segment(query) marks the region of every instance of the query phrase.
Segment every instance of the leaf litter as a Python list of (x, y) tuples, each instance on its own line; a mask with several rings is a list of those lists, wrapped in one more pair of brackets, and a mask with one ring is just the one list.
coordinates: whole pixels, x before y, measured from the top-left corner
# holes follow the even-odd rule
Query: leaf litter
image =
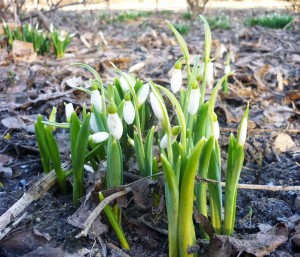
[[(110, 64), (111, 61), (124, 71), (128, 70), (143, 80), (150, 78), (165, 86), (169, 86), (170, 74), (173, 64), (181, 55), (180, 49), (164, 22), (166, 18), (173, 22), (180, 21), (180, 14), (171, 14), (168, 18), (161, 14), (127, 23), (107, 23), (94, 13), (54, 12), (47, 16), (57, 26), (77, 33), (64, 58), (59, 60), (52, 57), (32, 56), (32, 51), (26, 50), (13, 53), (2, 47), (0, 58), (0, 103), (0, 132), (2, 136), (0, 144), (0, 153), (13, 159), (8, 162), (4, 162), (0, 168), (12, 173), (12, 179), (2, 178), (5, 187), (0, 189), (0, 195), (3, 200), (0, 204), (0, 213), (4, 213), (20, 196), (24, 189), (23, 184), (31, 185), (40, 177), (41, 165), (37, 163), (27, 165), (26, 161), (38, 158), (38, 152), (33, 130), (29, 128), (38, 112), (48, 117), (53, 105), (58, 107), (58, 119), (63, 119), (63, 102), (90, 103), (85, 94), (74, 89), (74, 85), (90, 87), (89, 81), (90, 75), (83, 70), (69, 65), (74, 62), (84, 62), (96, 68), (105, 83), (112, 81), (116, 74)], [(232, 67), (237, 72), (229, 82), (230, 92), (226, 94), (220, 92), (216, 109), (221, 120), (221, 127), (229, 129), (236, 127), (246, 102), (251, 102), (250, 122), (252, 130), (246, 146), (246, 160), (241, 178), (242, 183), (285, 185), (299, 185), (299, 174), (300, 152), (299, 148), (300, 78), (299, 59), (300, 35), (294, 31), (244, 27), (241, 23), (235, 21), (233, 29), (224, 31), (218, 29), (213, 32), (214, 43), (212, 57), (215, 55), (216, 77), (222, 77), (225, 57), (220, 48), (222, 44), (231, 55)], [(300, 213), (297, 192), (260, 192), (239, 190), (238, 201), (236, 234), (229, 238), (218, 236), (213, 237), (210, 247), (205, 254), (216, 257), (221, 256), (238, 256), (243, 251), (246, 256), (291, 256), (300, 251), (299, 228), (300, 218), (289, 219)], [(28, 214), (18, 227), (27, 228), (22, 236), (33, 237), (32, 231), (40, 231), (41, 235), (49, 235), (50, 240), (39, 242), (34, 246), (29, 242), (21, 247), (26, 250), (25, 256), (38, 256), (46, 251), (52, 256), (83, 256), (91, 250), (98, 235), (108, 244), (111, 252), (117, 252), (117, 240), (111, 229), (107, 234), (107, 222), (104, 216), (96, 220), (91, 232), (91, 239), (75, 239), (88, 213), (97, 206), (96, 196), (102, 181), (93, 184), (91, 175), (86, 175), (86, 182), (90, 181), (89, 197), (84, 200), (78, 211), (71, 206), (71, 196), (58, 196), (54, 187), (42, 198), (28, 208)], [(122, 203), (127, 206), (124, 210), (124, 225), (125, 233), (132, 246), (129, 256), (165, 256), (167, 247), (167, 237), (160, 232), (166, 229), (166, 218), (162, 208), (164, 202), (154, 192), (162, 192), (161, 182), (154, 184), (150, 179), (132, 188), (132, 192), (123, 198)], [(190, 21), (191, 31), (185, 38), (192, 54), (202, 54), (204, 31), (199, 21)], [(20, 232), (17, 226), (4, 241), (0, 241), (0, 253), (4, 255), (19, 256), (14, 246), (19, 239), (13, 236)], [(233, 11), (232, 16), (242, 18), (245, 11)], [(223, 130), (224, 142), (228, 142), (228, 131)], [(9, 130), (12, 139), (2, 139)], [(224, 255), (217, 253), (220, 247), (226, 250)], [(208, 14), (218, 14), (218, 10), (208, 10)], [(286, 131), (275, 135), (271, 132)], [(94, 256), (101, 250), (93, 252)], [(12, 163), (17, 166), (10, 168)], [(222, 148), (228, 147), (223, 143)], [(134, 172), (134, 168), (128, 169)]]

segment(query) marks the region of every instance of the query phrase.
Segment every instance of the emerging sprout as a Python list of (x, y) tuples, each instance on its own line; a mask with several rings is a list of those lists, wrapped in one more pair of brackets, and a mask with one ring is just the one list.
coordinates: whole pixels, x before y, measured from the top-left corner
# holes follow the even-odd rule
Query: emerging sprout
[(238, 144), (243, 146), (245, 144), (247, 133), (247, 117), (244, 117), (242, 120), (242, 121), (239, 128), (238, 143)]
[(115, 104), (114, 103), (110, 103), (108, 109), (107, 125), (110, 133), (114, 136), (115, 139), (119, 140), (121, 137), (123, 133), (123, 127), (122, 122), (117, 113), (117, 108)]

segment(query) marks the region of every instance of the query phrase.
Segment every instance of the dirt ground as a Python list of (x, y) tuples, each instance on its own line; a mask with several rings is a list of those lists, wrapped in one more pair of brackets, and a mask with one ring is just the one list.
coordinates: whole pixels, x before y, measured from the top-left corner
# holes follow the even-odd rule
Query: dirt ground
[[(184, 36), (191, 54), (203, 54), (204, 44), (204, 29), (199, 21), (183, 20), (182, 13), (162, 12), (124, 22), (110, 22), (108, 17), (103, 11), (87, 11), (82, 12), (57, 12), (46, 14), (55, 26), (76, 34), (63, 59), (58, 60), (53, 56), (38, 57), (34, 62), (16, 62), (6, 49), (2, 50), (0, 58), (0, 161), (0, 180), (4, 186), (0, 188), (0, 215), (16, 202), (29, 187), (41, 177), (42, 169), (34, 132), (33, 123), (39, 113), (48, 117), (53, 106), (57, 107), (58, 122), (64, 120), (64, 102), (71, 102), (78, 107), (90, 103), (87, 95), (68, 87), (68, 79), (76, 77), (83, 83), (91, 77), (87, 71), (69, 65), (75, 62), (87, 63), (96, 69), (106, 84), (116, 77), (111, 61), (125, 72), (129, 70), (142, 80), (146, 81), (150, 78), (162, 85), (169, 87), (171, 67), (181, 55), (180, 48), (165, 22), (166, 18), (172, 23), (188, 24), (190, 32)], [(300, 186), (300, 118), (300, 44), (299, 21), (291, 30), (277, 30), (243, 25), (243, 19), (254, 14), (268, 13), (272, 10), (262, 9), (258, 10), (226, 10), (225, 14), (230, 17), (232, 28), (228, 30), (217, 29), (212, 31), (213, 43), (212, 56), (215, 60), (215, 79), (222, 76), (225, 56), (219, 53), (222, 45), (232, 52), (232, 67), (236, 72), (229, 82), (230, 92), (226, 94), (220, 92), (215, 109), (220, 119), (222, 158), (226, 160), (229, 132), (235, 132), (247, 102), (250, 101), (249, 134), (245, 148), (245, 160), (240, 183), (274, 186)], [(100, 236), (90, 235), (85, 238), (75, 239), (80, 229), (70, 224), (70, 217), (77, 211), (72, 205), (72, 195), (61, 196), (54, 186), (41, 198), (29, 206), (23, 219), (0, 242), (0, 256), (7, 257), (28, 256), (103, 256), (107, 247), (107, 256), (167, 256), (166, 215), (163, 207), (153, 205), (153, 192), (163, 192), (161, 181), (147, 184), (143, 202), (130, 193), (125, 199), (123, 225), (131, 250), (121, 252), (117, 238), (108, 226), (104, 215), (96, 226), (103, 232)], [(258, 256), (281, 257), (300, 256), (299, 230), (300, 218), (300, 197), (297, 191), (240, 190), (237, 199), (237, 221), (233, 238), (237, 240), (253, 240), (252, 249), (258, 242), (258, 235), (266, 239), (271, 228), (284, 226), (286, 239), (277, 244), (277, 238), (273, 238), (263, 254), (248, 250), (239, 256)], [(89, 206), (97, 206), (95, 181), (101, 180), (98, 174), (85, 173), (86, 192), (92, 192)], [(68, 159), (68, 143), (63, 139), (68, 136), (64, 130), (56, 134), (64, 161)], [(211, 246), (199, 239), (201, 256), (211, 256)], [(133, 182), (134, 169), (125, 171), (125, 183)], [(208, 10), (206, 16), (211, 17), (224, 12), (218, 9)], [(235, 256), (232, 250), (219, 256)], [(3, 138), (8, 133), (12, 136), (9, 140)], [(284, 86), (282, 91), (278, 89), (279, 82)]]

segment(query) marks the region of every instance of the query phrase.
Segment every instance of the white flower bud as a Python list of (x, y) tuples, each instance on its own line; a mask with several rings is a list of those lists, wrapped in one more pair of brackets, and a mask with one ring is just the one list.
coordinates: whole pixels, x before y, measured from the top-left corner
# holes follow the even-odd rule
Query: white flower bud
[(65, 110), (66, 118), (67, 122), (70, 122), (71, 116), (74, 111), (74, 108), (72, 103), (69, 103), (65, 105)]
[(218, 121), (214, 121), (213, 124), (214, 136), (216, 140), (218, 140), (220, 136), (220, 130)]
[(163, 110), (162, 109), (159, 101), (156, 96), (155, 96), (153, 92), (151, 92), (150, 95), (150, 101), (152, 109), (155, 115), (160, 121), (164, 120)]
[(227, 74), (231, 71), (230, 65), (225, 65), (224, 69), (224, 73)]
[(138, 106), (139, 108), (142, 104), (143, 105), (147, 98), (149, 93), (149, 87), (150, 89), (149, 83), (147, 83), (143, 85), (140, 89), (137, 94), (138, 100)]
[[(168, 146), (168, 139), (167, 134), (165, 134), (162, 139), (160, 143), (160, 147), (163, 149), (167, 148)], [(176, 141), (177, 135), (171, 135), (171, 145)]]
[(94, 134), (89, 136), (89, 140), (90, 140), (94, 143), (100, 143), (106, 140), (107, 140), (107, 139), (109, 135), (107, 132), (98, 132)]
[(189, 98), (188, 112), (192, 115), (193, 115), (198, 111), (200, 99), (200, 91), (199, 87), (195, 89), (193, 89), (191, 90), (190, 99)]
[(98, 128), (95, 115), (94, 113), (91, 113), (90, 124), (90, 126), (93, 132), (98, 132)]
[(179, 91), (182, 85), (182, 73), (181, 69), (178, 69), (174, 68), (172, 73), (171, 82), (171, 89), (173, 93), (175, 93)]
[(133, 123), (135, 116), (135, 110), (133, 105), (131, 101), (125, 101), (124, 107), (123, 110), (123, 115), (125, 122), (129, 125), (131, 125)]
[(211, 88), (213, 87), (214, 77), (214, 64), (211, 62), (210, 61), (207, 65), (206, 77), (208, 86), (208, 88), (212, 89)]
[(108, 128), (110, 132), (115, 138), (115, 139), (119, 140), (121, 137), (123, 133), (123, 127), (122, 122), (117, 113), (108, 113), (107, 124)]
[(51, 34), (54, 30), (54, 28), (53, 23), (51, 23), (49, 29)]
[(247, 132), (247, 118), (244, 118), (241, 123), (239, 128), (238, 143), (240, 145), (244, 145), (246, 140)]
[(120, 85), (124, 93), (125, 92), (126, 92), (130, 90), (130, 86), (127, 81), (122, 75), (119, 80)]
[(92, 90), (91, 97), (91, 102), (93, 106), (94, 104), (95, 109), (99, 112), (103, 111), (102, 110), (102, 102), (101, 95), (99, 91), (100, 90)]

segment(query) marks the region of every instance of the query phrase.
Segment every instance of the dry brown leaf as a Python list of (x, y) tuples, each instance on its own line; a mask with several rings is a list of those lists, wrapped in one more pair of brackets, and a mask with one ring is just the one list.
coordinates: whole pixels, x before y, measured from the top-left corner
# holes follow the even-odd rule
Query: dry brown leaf
[(13, 43), (12, 47), (12, 51), (13, 57), (15, 62), (22, 61), (28, 62), (30, 63), (36, 60), (37, 56), (37, 55), (34, 51), (33, 44), (31, 43), (21, 41), (17, 40), (14, 40)]

